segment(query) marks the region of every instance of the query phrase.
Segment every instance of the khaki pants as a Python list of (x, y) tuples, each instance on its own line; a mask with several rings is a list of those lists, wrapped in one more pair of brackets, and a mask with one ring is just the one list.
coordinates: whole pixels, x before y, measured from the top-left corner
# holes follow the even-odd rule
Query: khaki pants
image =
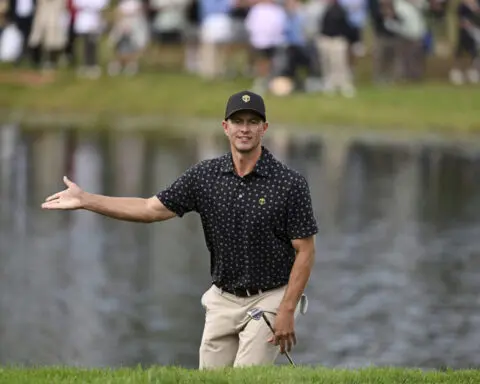
[(331, 37), (323, 36), (317, 39), (317, 45), (320, 55), (321, 63), (325, 81), (324, 85), (327, 91), (333, 91), (337, 90), (348, 91), (353, 89), (352, 77), (349, 65), (348, 50), (348, 42), (346, 38), (340, 37)]
[(201, 76), (205, 79), (214, 79), (223, 76), (225, 73), (226, 59), (226, 55), (227, 45), (223, 43), (209, 43), (203, 42), (200, 44), (199, 57), (199, 71)]
[[(286, 286), (246, 298), (241, 298), (223, 291), (214, 285), (204, 293), (201, 300), (206, 312), (205, 325), (200, 348), (200, 354), (199, 369), (219, 368), (230, 366), (268, 365), (273, 364), (279, 354), (279, 347), (267, 342), (272, 335), (271, 331), (264, 320), (250, 320), (247, 314), (248, 310), (256, 307), (276, 313), (285, 293)], [(265, 313), (274, 327), (275, 315), (267, 313)]]

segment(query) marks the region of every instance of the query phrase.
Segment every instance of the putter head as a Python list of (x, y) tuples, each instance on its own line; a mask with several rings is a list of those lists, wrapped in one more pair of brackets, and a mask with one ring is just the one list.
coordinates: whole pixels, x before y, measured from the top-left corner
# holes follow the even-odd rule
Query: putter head
[(252, 319), (257, 321), (261, 319), (264, 311), (262, 309), (258, 308), (253, 308), (247, 311), (247, 315)]

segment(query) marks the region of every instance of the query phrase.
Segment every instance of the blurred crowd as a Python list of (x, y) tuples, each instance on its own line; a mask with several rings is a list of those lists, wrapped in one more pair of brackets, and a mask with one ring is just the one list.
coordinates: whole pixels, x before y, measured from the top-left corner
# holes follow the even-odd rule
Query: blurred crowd
[[(246, 52), (242, 75), (253, 78), (252, 90), (262, 93), (268, 91), (284, 94), (297, 90), (309, 92), (340, 93), (348, 98), (355, 95), (355, 72), (357, 60), (371, 50), (373, 81), (380, 84), (422, 80), (425, 75), (425, 59), (430, 54), (453, 56), (450, 79), (454, 84), (479, 83), (480, 0), (207, 0), (0, 0), (0, 60), (17, 65), (51, 69), (62, 63), (75, 67), (79, 76), (98, 78), (104, 72), (111, 76), (122, 74), (135, 75), (139, 70), (142, 56), (149, 47), (158, 46), (161, 56), (163, 47), (178, 46), (183, 50), (184, 70), (207, 79), (216, 79), (232, 75), (231, 59), (240, 49)], [(452, 51), (446, 50), (449, 38), (447, 16), (449, 9), (455, 17), (455, 40)], [(112, 53), (102, 67), (99, 52), (105, 40)], [(365, 36), (367, 28), (371, 33), (371, 41), (367, 47)]]

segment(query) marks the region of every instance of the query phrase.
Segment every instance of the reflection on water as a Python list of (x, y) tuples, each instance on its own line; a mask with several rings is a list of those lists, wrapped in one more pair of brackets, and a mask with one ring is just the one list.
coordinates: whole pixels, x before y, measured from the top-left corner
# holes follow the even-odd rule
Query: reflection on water
[[(61, 178), (66, 174), (88, 191), (123, 196), (150, 196), (166, 186), (194, 162), (223, 153), (227, 148), (224, 138), (205, 136), (187, 139), (161, 138), (141, 133), (80, 133), (73, 131), (23, 131), (14, 126), (0, 128), (0, 363), (59, 364), (94, 366), (113, 366), (143, 364), (177, 364), (195, 368), (204, 317), (199, 299), (209, 284), (209, 261), (198, 216), (194, 214), (167, 222), (148, 225), (119, 222), (87, 212), (44, 212), (39, 209), (42, 199), (62, 187)], [(272, 136), (266, 142), (275, 155), (303, 173), (309, 180), (320, 227), (315, 268), (308, 290), (311, 305), (307, 316), (298, 318), (297, 328), (299, 343), (293, 354), (299, 363), (333, 366), (392, 365), (431, 367), (468, 367), (480, 365), (480, 300), (478, 294), (480, 287), (480, 153), (447, 146), (417, 143), (396, 145), (371, 141)]]

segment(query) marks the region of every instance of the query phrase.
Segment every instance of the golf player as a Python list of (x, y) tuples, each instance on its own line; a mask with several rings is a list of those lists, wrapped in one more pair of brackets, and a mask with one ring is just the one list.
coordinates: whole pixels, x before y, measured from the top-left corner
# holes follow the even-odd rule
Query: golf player
[[(314, 237), (318, 230), (312, 207), (310, 192), (305, 178), (276, 159), (262, 144), (262, 139), (268, 128), (264, 101), (260, 95), (245, 90), (228, 98), (222, 127), (230, 143), (230, 152), (220, 157), (202, 161), (190, 168), (166, 189), (149, 198), (125, 197), (112, 197), (88, 193), (64, 176), (66, 189), (47, 198), (41, 208), (66, 210), (83, 209), (121, 220), (148, 223), (167, 220), (196, 210), (201, 218), (207, 247), (211, 258), (211, 285), (200, 300), (205, 310), (205, 324), (199, 354), (199, 369), (223, 367), (273, 364), (279, 353), (289, 352), (296, 341), (294, 325), (298, 305), (308, 281), (314, 261), (315, 247)], [(252, 321), (248, 314), (252, 308), (262, 308), (271, 323), (274, 334), (264, 321)]]

